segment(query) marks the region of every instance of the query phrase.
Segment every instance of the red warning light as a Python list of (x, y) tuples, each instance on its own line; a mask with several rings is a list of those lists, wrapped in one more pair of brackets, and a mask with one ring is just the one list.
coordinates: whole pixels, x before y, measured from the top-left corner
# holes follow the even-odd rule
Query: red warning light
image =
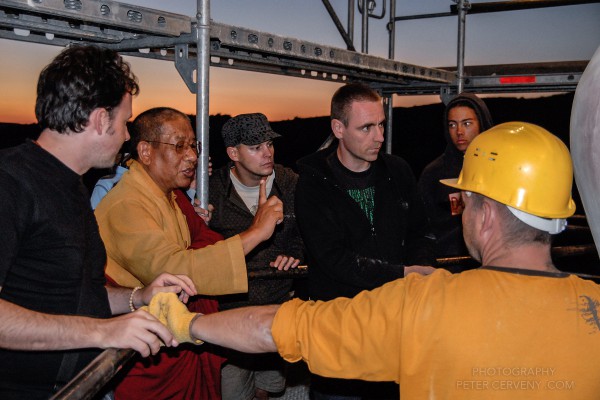
[(511, 76), (509, 77), (500, 77), (500, 84), (516, 84), (535, 83), (536, 81), (536, 76)]

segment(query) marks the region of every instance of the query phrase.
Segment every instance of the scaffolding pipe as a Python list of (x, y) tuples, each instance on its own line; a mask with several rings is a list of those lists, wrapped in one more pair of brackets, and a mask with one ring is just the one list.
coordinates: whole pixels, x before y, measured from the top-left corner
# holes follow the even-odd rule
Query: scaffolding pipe
[(197, 23), (196, 30), (197, 60), (196, 89), (196, 135), (201, 144), (202, 151), (198, 156), (198, 162), (196, 172), (196, 192), (202, 208), (208, 209), (208, 180), (209, 158), (209, 85), (210, 41), (210, 0), (197, 0)]
[(92, 399), (112, 378), (123, 366), (127, 362), (135, 355), (135, 351), (130, 349), (107, 349), (99, 355), (79, 373), (66, 385), (53, 396), (49, 400), (83, 400)]
[(359, 3), (359, 9), (362, 13), (362, 26), (361, 39), (362, 37), (361, 44), (361, 52), (364, 54), (368, 54), (368, 16), (369, 18), (368, 4), (367, 4), (369, 0), (362, 0), (363, 6), (361, 11)]
[(390, 19), (388, 24), (389, 40), (389, 44), (388, 59), (393, 60), (395, 56), (395, 20), (394, 22), (396, 11), (396, 0), (390, 0)]
[(463, 93), (464, 81), (464, 68), (465, 46), (466, 11), (468, 6), (468, 0), (466, 5), (465, 2), (466, 0), (458, 0), (458, 35), (457, 58), (457, 94)]
[[(482, 13), (487, 13), (509, 11), (516, 11), (521, 10), (554, 7), (587, 4), (600, 3), (598, 0), (509, 0), (511, 1), (488, 2), (475, 3), (470, 6), (469, 14)], [(455, 12), (455, 6), (450, 6), (451, 12)]]
[[(248, 272), (249, 279), (281, 279), (304, 278), (307, 276), (309, 267), (300, 267), (284, 271), (266, 267), (262, 269)], [(597, 257), (598, 255), (595, 244), (588, 244), (552, 247), (551, 252), (553, 259), (560, 259), (581, 256), (590, 256)], [(446, 269), (452, 266), (460, 265), (465, 266), (478, 264), (478, 262), (468, 255), (466, 256), (460, 256), (440, 258), (436, 259), (437, 266)], [(586, 278), (600, 280), (600, 275), (592, 275), (581, 273), (565, 271), (570, 274)]]
[(424, 19), (428, 19), (442, 17), (447, 17), (456, 15), (456, 13), (450, 12), (446, 12), (444, 13), (433, 13), (425, 14), (411, 15), (394, 17), (394, 21), (403, 21), (407, 20)]
[(393, 117), (393, 94), (388, 94), (383, 98), (384, 102), (384, 106), (386, 107), (386, 124), (385, 133), (386, 131), (385, 138), (385, 152), (388, 154), (392, 154), (392, 133), (393, 125), (392, 121)]
[(328, 0), (322, 0), (322, 2), (330, 16), (343, 39), (346, 44), (347, 49), (351, 51), (355, 51), (355, 49), (352, 40), (348, 35), (343, 26), (331, 4)]
[[(388, 96), (388, 107), (386, 123), (386, 154), (392, 154), (393, 134), (393, 93)], [(389, 50), (388, 59), (393, 60), (395, 56), (395, 24), (394, 19), (396, 11), (396, 0), (390, 0), (390, 19), (388, 24), (389, 40)]]
[[(482, 3), (475, 3), (470, 5), (469, 14), (492, 13), (496, 12), (515, 11), (527, 9), (531, 9), (555, 7), (596, 3), (600, 3), (600, 0), (509, 0), (511, 1)], [(443, 17), (447, 17), (457, 15), (457, 5), (450, 5), (450, 12), (422, 14), (401, 16), (395, 17), (393, 21), (400, 21), (422, 19), (429, 19)]]
[(348, 35), (353, 44), (354, 41), (354, 20), (355, 16), (354, 12), (355, 4), (354, 0), (348, 0), (348, 14), (347, 29)]

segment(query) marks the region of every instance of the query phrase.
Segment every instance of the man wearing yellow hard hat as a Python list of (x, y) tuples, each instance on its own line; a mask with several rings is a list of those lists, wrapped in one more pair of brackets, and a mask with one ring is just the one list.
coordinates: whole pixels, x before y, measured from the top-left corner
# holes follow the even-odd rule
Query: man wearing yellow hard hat
[(461, 190), (465, 206), (463, 216), (464, 236), (471, 255), (482, 262), (482, 268), (453, 275), (441, 269), (428, 276), (413, 274), (373, 290), (362, 292), (353, 299), (339, 298), (326, 302), (292, 300), (282, 305), (248, 308), (204, 316), (190, 314), (174, 299), (157, 298), (169, 324), (182, 340), (198, 339), (248, 352), (278, 351), (283, 358), (291, 362), (304, 359), (313, 373), (330, 377), (399, 382), (401, 399), (584, 399), (597, 398), (600, 391), (600, 285), (555, 269), (550, 254), (550, 237), (564, 229), (565, 221), (576, 210), (571, 196), (572, 168), (569, 152), (560, 140), (539, 126), (521, 122), (511, 122), (494, 127), (476, 137), (468, 147), (460, 177), (441, 182)]

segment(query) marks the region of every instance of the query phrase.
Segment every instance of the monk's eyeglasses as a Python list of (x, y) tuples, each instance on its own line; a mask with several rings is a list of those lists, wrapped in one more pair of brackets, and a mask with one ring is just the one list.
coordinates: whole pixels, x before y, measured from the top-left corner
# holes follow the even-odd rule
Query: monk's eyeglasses
[(199, 141), (194, 141), (188, 144), (184, 141), (179, 141), (176, 143), (172, 143), (157, 141), (146, 141), (149, 143), (155, 143), (168, 145), (174, 147), (177, 154), (183, 154), (189, 147), (198, 156), (201, 152), (201, 145)]

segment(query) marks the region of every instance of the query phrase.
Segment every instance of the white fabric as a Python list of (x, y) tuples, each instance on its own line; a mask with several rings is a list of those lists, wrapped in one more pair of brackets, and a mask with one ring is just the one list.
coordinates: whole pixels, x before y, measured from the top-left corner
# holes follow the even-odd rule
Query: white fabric
[[(550, 219), (536, 216), (514, 208), (507, 205), (507, 207), (512, 214), (520, 220), (526, 224), (537, 229), (547, 232), (551, 234), (557, 234), (562, 232), (566, 228), (567, 224), (567, 220), (562, 218)], [(466, 190), (465, 193), (469, 198), (473, 192), (467, 191)]]
[(562, 218), (549, 219), (536, 216), (522, 211), (509, 206), (507, 206), (513, 215), (526, 224), (540, 230), (547, 232), (551, 234), (557, 234), (561, 232), (566, 228), (567, 224), (567, 220)]
[[(257, 211), (258, 205), (259, 190), (260, 186), (249, 187), (240, 182), (233, 172), (233, 168), (229, 171), (230, 175), (230, 178), (238, 194), (243, 201), (250, 212), (254, 215)], [(267, 177), (266, 186), (266, 190), (267, 196), (271, 191), (275, 176), (275, 170), (273, 170), (272, 174)]]

